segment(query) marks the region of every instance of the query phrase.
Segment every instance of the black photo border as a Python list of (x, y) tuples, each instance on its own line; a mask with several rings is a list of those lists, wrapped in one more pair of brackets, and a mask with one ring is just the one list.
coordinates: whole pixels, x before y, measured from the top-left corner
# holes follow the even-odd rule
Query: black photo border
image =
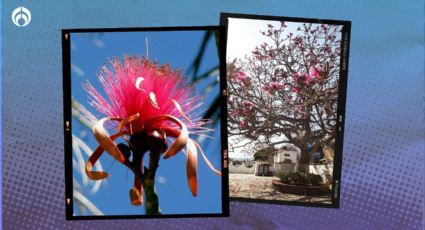
[[(73, 190), (72, 181), (73, 177), (72, 168), (72, 131), (71, 86), (71, 64), (70, 41), (73, 33), (119, 32), (134, 32), (157, 31), (219, 31), (220, 37), (224, 30), (222, 26), (178, 26), (174, 27), (148, 27), (126, 28), (95, 28), (73, 29), (62, 29), (61, 33), (62, 41), (63, 82), (64, 118), (63, 122), (64, 136), (64, 144), (65, 152), (64, 156), (65, 180), (65, 192), (66, 220), (90, 220), (113, 219), (127, 219), (168, 218), (190, 218), (213, 217), (229, 217), (228, 173), (226, 161), (227, 159), (223, 153), (227, 153), (227, 125), (225, 116), (220, 116), (221, 125), (220, 129), (221, 139), (221, 170), (222, 174), (221, 178), (222, 182), (222, 213), (182, 214), (143, 215), (124, 215), (84, 216), (73, 216)], [(220, 92), (225, 90), (223, 82), (226, 78), (220, 77)], [(222, 94), (220, 93), (219, 99), (221, 105), (221, 109), (226, 108), (225, 103), (222, 103)], [(223, 50), (224, 43), (219, 42), (219, 51)], [(223, 110), (219, 113), (224, 114)], [(220, 59), (219, 66), (222, 63)], [(219, 59), (222, 58), (219, 54)], [(222, 70), (221, 65), (219, 69)]]
[[(282, 21), (295, 22), (316, 23), (338, 25), (343, 26), (342, 30), (341, 43), (340, 69), (339, 82), (339, 90), (337, 104), (337, 118), (334, 155), (333, 176), (331, 199), (331, 204), (321, 203), (315, 203), (294, 201), (274, 200), (253, 199), (238, 197), (229, 197), (229, 201), (249, 202), (275, 204), (281, 204), (301, 206), (316, 207), (339, 208), (340, 204), (341, 178), (341, 171), (343, 148), (344, 125), (345, 117), (346, 98), (348, 70), (349, 48), (351, 29), (351, 21), (323, 19), (304, 18), (277, 16), (248, 14), (230, 13), (220, 13), (220, 24), (225, 30), (221, 32), (220, 39), (222, 46), (220, 61), (221, 61), (221, 75), (224, 80), (221, 80), (222, 87), (227, 90), (226, 67), (226, 58), (228, 23), (228, 18), (233, 18), (257, 20)], [(227, 92), (224, 99), (226, 103), (222, 103), (221, 116), (226, 116), (226, 125), (228, 116), (227, 105), (227, 97), (228, 93)], [(225, 154), (226, 163), (228, 163), (227, 158), (227, 154)]]

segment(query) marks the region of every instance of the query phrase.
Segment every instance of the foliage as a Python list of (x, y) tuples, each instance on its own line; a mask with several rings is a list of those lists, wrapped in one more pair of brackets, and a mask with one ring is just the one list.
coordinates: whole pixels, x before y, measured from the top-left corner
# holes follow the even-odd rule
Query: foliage
[(268, 147), (263, 148), (255, 152), (255, 155), (270, 155), (276, 153), (277, 150), (272, 146), (268, 146)]
[[(87, 215), (89, 212), (95, 215), (103, 215), (102, 211), (97, 208), (92, 202), (89, 195), (92, 195), (97, 193), (99, 189), (102, 182), (100, 181), (96, 181), (94, 182), (88, 179), (87, 175), (85, 174), (85, 170), (84, 166), (87, 159), (93, 151), (85, 141), (77, 136), (73, 134), (72, 138), (73, 166), (76, 172), (81, 176), (81, 181), (77, 180), (77, 177), (74, 176), (73, 181), (73, 193), (74, 201), (76, 205), (75, 211), (79, 214), (83, 215)], [(80, 103), (72, 98), (72, 117), (76, 119), (81, 125), (81, 131), (88, 132), (96, 121), (96, 119), (92, 113), (88, 110)], [(102, 164), (100, 161), (94, 166), (98, 170), (102, 170)], [(82, 186), (89, 190), (89, 194), (84, 194), (83, 188)]]
[(316, 185), (314, 186), (320, 185), (323, 181), (322, 177), (320, 175), (309, 173), (300, 172), (282, 173), (282, 172), (277, 174), (277, 176), (281, 181), (281, 182), (286, 184), (301, 185)]
[(309, 174), (310, 182), (313, 185), (320, 185), (323, 181), (322, 177), (320, 175), (314, 174)]

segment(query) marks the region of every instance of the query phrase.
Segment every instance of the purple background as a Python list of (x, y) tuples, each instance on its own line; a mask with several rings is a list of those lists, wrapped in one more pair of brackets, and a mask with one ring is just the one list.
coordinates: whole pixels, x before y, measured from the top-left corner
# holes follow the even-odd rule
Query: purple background
[[(310, 2), (306, 1), (288, 2), (277, 0), (267, 2), (259, 0), (247, 2), (242, 1), (190, 0), (173, 3), (169, 1), (69, 1), (13, 1), (3, 1), (2, 11), (3, 47), (2, 53), (3, 69), (2, 167), (3, 229), (147, 229), (162, 228), (191, 229), (367, 229), (422, 229), (424, 205), (424, 158), (425, 145), (424, 119), (424, 1), (332, 1)], [(220, 12), (249, 13), (285, 16), (352, 20), (352, 26), (345, 134), (340, 209), (310, 208), (293, 206), (244, 203), (230, 203), (230, 218), (213, 218), (137, 220), (65, 221), (62, 79), (61, 40), (60, 30), (66, 28), (218, 25)], [(27, 27), (18, 28), (10, 20), (11, 11), (22, 4), (32, 12), (32, 21)]]

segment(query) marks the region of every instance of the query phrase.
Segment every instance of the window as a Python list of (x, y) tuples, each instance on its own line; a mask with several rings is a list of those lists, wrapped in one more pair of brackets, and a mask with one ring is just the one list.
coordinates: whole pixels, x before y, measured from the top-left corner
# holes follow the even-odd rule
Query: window
[(262, 164), (264, 165), (259, 165), (258, 170), (258, 176), (268, 176), (270, 173), (270, 165), (266, 164)]

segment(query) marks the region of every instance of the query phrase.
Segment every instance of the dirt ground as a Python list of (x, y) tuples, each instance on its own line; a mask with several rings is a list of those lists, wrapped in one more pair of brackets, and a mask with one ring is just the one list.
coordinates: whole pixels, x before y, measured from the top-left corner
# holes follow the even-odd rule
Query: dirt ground
[(330, 195), (326, 196), (309, 196), (288, 194), (282, 193), (273, 189), (272, 181), (278, 179), (277, 177), (265, 177), (257, 176), (249, 174), (229, 174), (229, 183), (230, 197), (246, 198), (259, 199), (276, 200), (289, 201), (308, 202), (313, 203), (331, 203), (331, 199)]

